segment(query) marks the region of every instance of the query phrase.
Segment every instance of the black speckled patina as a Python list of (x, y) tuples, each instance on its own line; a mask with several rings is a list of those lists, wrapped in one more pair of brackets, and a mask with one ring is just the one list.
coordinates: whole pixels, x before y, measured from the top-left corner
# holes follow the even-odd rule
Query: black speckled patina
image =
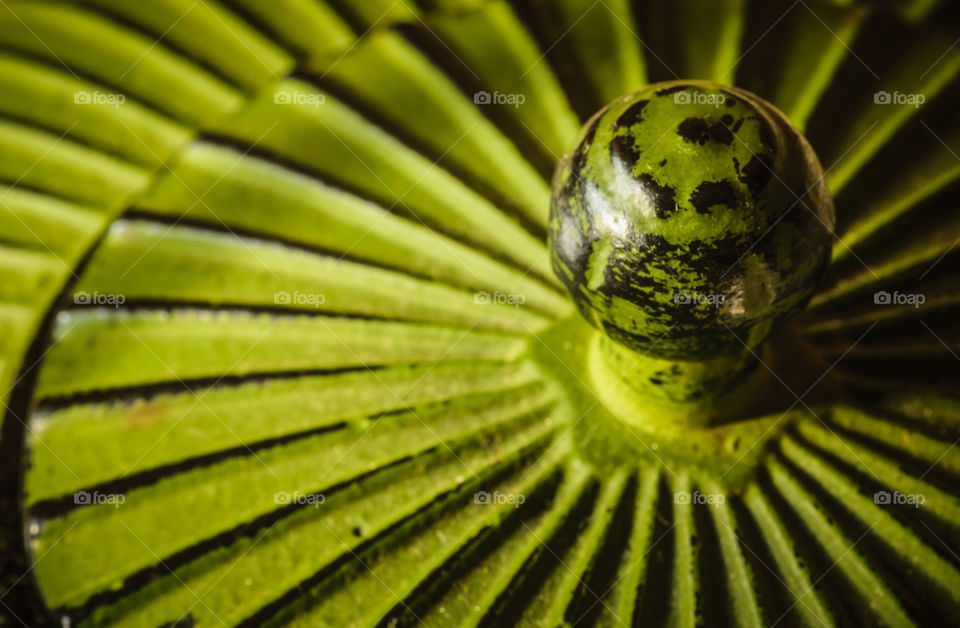
[(701, 359), (744, 350), (740, 339), (756, 345), (774, 325), (802, 307), (811, 295), (829, 257), (834, 208), (822, 181), (820, 165), (804, 139), (773, 106), (744, 91), (702, 82), (656, 84), (611, 103), (588, 123), (580, 143), (556, 174), (549, 234), (553, 266), (586, 319), (623, 346), (661, 358), (688, 360)]

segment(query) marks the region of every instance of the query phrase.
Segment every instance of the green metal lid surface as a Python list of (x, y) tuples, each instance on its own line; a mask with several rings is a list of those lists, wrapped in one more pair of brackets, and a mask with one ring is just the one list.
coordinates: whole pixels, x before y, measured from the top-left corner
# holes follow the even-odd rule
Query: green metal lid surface
[(743, 0), (8, 0), (0, 3), (0, 401), (0, 626), (946, 626), (960, 623), (960, 181), (960, 13), (948, 0), (853, 2)]

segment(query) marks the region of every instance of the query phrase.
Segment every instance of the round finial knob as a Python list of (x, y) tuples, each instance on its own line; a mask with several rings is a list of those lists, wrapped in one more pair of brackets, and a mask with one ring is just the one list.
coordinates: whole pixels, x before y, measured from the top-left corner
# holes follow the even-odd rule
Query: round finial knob
[(744, 90), (701, 81), (656, 83), (610, 103), (587, 123), (575, 151), (559, 165), (554, 182), (549, 234), (553, 266), (586, 320), (622, 347), (663, 360), (700, 361), (744, 353), (744, 343), (757, 347), (775, 326), (805, 306), (829, 260), (835, 213), (818, 160), (805, 139), (774, 106)]

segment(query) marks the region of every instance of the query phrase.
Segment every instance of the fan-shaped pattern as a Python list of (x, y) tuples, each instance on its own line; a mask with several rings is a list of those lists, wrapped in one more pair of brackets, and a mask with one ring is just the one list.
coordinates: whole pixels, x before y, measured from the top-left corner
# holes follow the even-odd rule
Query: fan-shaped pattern
[[(960, 405), (957, 401), (957, 211), (960, 129), (955, 118), (960, 49), (951, 45), (949, 8), (924, 0), (883, 7), (822, 3), (566, 0), (509, 3), (501, 0), (339, 1), (90, 0), (85, 2), (8, 2), (0, 16), (0, 383), (28, 385), (29, 405), (10, 396), (3, 437), (25, 439), (24, 518), (37, 586), (52, 611), (80, 625), (560, 625), (940, 624), (958, 616), (959, 461)], [(771, 100), (807, 133), (825, 166), (839, 220), (833, 264), (795, 334), (848, 393), (747, 422), (700, 436), (726, 444), (723, 473), (667, 441), (616, 428), (646, 458), (597, 467), (603, 455), (580, 422), (598, 404), (555, 375), (575, 337), (574, 313), (550, 268), (544, 239), (552, 170), (586, 118), (610, 99), (654, 80), (695, 77), (739, 84)], [(922, 308), (874, 303), (878, 290), (924, 294)], [(923, 107), (877, 105), (876, 92), (923, 93)], [(877, 502), (882, 493), (923, 497), (923, 503)], [(486, 102), (486, 95), (523, 96), (523, 104)], [(713, 495), (712, 504), (679, 496)]]

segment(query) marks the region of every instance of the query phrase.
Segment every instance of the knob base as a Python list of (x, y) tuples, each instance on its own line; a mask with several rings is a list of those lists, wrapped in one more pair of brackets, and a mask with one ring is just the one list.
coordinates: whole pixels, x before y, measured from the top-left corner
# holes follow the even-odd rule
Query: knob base
[(740, 354), (719, 356), (703, 360), (674, 360), (655, 357), (626, 348), (603, 334), (595, 333), (589, 353), (589, 369), (593, 387), (606, 393), (603, 401), (621, 420), (655, 429), (715, 425), (744, 416), (763, 396), (763, 389), (769, 385), (769, 373), (761, 367), (756, 355), (745, 348)]

